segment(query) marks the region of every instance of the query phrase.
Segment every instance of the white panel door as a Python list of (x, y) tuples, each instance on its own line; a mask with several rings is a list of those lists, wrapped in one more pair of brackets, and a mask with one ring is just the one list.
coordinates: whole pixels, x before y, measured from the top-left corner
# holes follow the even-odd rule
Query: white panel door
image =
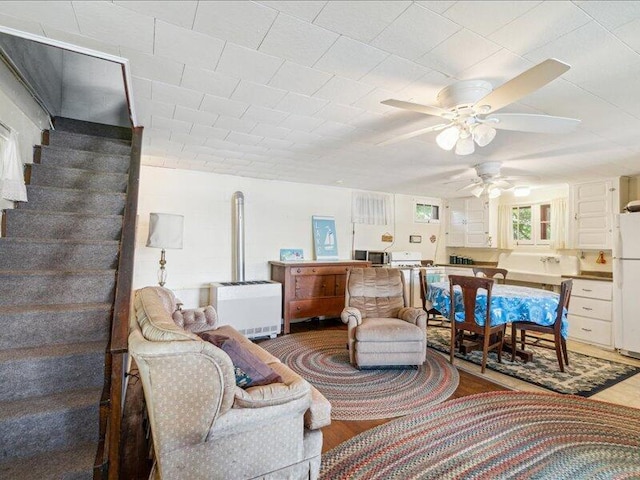
[(466, 218), (465, 201), (464, 199), (452, 199), (448, 201), (446, 208), (447, 210), (447, 220), (446, 245), (461, 247), (465, 245)]
[(611, 224), (612, 218), (612, 185), (611, 181), (597, 181), (572, 186), (572, 235), (574, 248), (595, 249), (611, 249), (612, 228)]
[(489, 228), (488, 211), (488, 202), (480, 198), (470, 198), (466, 200), (466, 227), (465, 246), (470, 247), (488, 247), (488, 232)]

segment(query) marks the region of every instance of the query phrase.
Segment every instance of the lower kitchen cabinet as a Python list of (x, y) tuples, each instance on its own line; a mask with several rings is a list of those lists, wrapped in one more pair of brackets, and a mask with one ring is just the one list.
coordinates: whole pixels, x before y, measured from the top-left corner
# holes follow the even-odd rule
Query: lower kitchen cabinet
[(271, 261), (270, 265), (271, 271), (271, 280), (280, 282), (283, 286), (283, 315), (284, 325), (283, 332), (287, 335), (290, 331), (290, 320), (295, 319), (322, 316), (339, 316), (345, 306), (345, 298), (346, 276), (349, 269), (355, 267), (370, 267), (371, 263), (366, 261), (298, 262), (283, 262)]
[(612, 282), (595, 280), (574, 279), (568, 315), (569, 329), (569, 335), (570, 339), (603, 347), (613, 349), (612, 297)]

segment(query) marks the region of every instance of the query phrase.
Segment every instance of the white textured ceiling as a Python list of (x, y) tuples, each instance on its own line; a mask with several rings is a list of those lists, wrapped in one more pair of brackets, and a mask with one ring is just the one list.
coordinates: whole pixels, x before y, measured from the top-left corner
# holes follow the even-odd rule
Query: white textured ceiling
[[(471, 166), (488, 161), (502, 161), (505, 174), (539, 176), (538, 184), (552, 184), (607, 176), (640, 174), (640, 1), (274, 1), (251, 2), (189, 1), (39, 2), (0, 2), (0, 21), (2, 25), (129, 58), (133, 75), (135, 104), (139, 123), (145, 126), (144, 164), (271, 179), (432, 196), (455, 196), (461, 183), (444, 183), (453, 178), (468, 178)], [(470, 156), (459, 156), (436, 147), (434, 133), (384, 147), (376, 145), (393, 136), (438, 123), (440, 119), (380, 105), (387, 97), (435, 105), (438, 90), (460, 79), (485, 79), (497, 86), (550, 56), (570, 64), (572, 68), (559, 79), (499, 112), (541, 113), (582, 119), (582, 123), (575, 133), (559, 135), (499, 131), (495, 141)]]

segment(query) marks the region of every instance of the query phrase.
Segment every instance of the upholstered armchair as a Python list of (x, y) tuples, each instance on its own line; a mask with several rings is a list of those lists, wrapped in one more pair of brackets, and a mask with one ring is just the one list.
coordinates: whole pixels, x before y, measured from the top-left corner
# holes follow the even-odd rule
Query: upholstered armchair
[[(129, 341), (129, 350), (137, 364), (142, 382), (153, 439), (154, 465), (150, 480), (192, 479), (213, 480), (240, 479), (314, 479), (318, 476), (322, 443), (321, 427), (330, 424), (330, 404), (314, 387), (270, 354), (228, 326), (218, 326), (214, 315), (202, 315), (202, 324), (183, 314), (178, 326), (171, 313), (175, 308), (175, 298), (169, 290), (156, 287), (147, 287), (136, 292)], [(196, 335), (193, 331), (215, 334), (234, 339), (281, 376), (278, 382), (243, 389), (237, 386), (234, 365), (226, 352)]]
[(345, 294), (345, 307), (341, 315), (342, 322), (348, 325), (348, 345), (351, 363), (358, 368), (378, 366), (410, 366), (423, 364), (426, 358), (426, 325), (427, 315), (424, 310), (407, 306), (404, 276), (401, 270), (390, 268), (351, 268), (347, 275)]

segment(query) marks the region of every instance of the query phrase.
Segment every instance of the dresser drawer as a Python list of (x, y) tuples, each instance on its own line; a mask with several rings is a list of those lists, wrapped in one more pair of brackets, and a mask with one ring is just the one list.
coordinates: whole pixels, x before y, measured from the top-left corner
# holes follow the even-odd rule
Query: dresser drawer
[(612, 323), (570, 314), (568, 316), (569, 328), (568, 333), (570, 339), (576, 340), (592, 344), (600, 345), (608, 347), (612, 347)]
[(612, 300), (612, 282), (608, 282), (585, 280), (573, 279), (572, 297), (578, 296), (579, 297), (583, 297), (595, 299), (608, 300)]
[(335, 275), (316, 275), (314, 276), (299, 276), (294, 278), (295, 286), (295, 298), (298, 299), (321, 297), (335, 296), (336, 289), (335, 282)]
[(328, 297), (326, 298), (314, 298), (303, 300), (297, 300), (289, 302), (290, 318), (303, 318), (319, 316), (339, 316), (344, 308), (345, 302), (344, 297)]
[(612, 305), (611, 301), (594, 299), (592, 298), (577, 297), (571, 296), (569, 308), (569, 313), (610, 322), (612, 319)]
[(314, 267), (311, 266), (307, 267), (295, 267), (291, 268), (291, 275), (297, 276), (304, 275), (316, 275), (345, 274), (352, 267), (348, 266), (320, 266)]

